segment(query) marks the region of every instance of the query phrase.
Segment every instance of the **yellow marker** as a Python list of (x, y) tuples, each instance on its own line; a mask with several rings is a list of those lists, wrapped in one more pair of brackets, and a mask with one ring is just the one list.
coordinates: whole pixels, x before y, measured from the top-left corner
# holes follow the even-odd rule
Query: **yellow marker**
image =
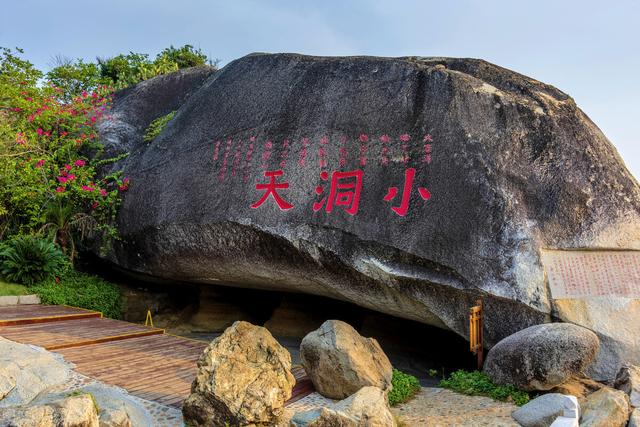
[(145, 322), (145, 326), (149, 326), (154, 327), (152, 317), (150, 309), (149, 311), (148, 309)]

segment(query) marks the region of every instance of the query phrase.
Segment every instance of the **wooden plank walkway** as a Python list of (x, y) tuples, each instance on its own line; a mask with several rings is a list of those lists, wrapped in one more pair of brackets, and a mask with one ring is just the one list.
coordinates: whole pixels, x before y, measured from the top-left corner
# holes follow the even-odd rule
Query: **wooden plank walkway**
[[(37, 345), (59, 353), (76, 365), (76, 371), (91, 378), (126, 389), (130, 393), (141, 398), (180, 408), (188, 395), (197, 370), (197, 361), (208, 343), (196, 340), (165, 334), (164, 330), (101, 317), (100, 313), (71, 307), (38, 305), (0, 307), (0, 336), (21, 343)], [(313, 387), (302, 367), (296, 366), (292, 371), (297, 380), (289, 404), (313, 392)]]

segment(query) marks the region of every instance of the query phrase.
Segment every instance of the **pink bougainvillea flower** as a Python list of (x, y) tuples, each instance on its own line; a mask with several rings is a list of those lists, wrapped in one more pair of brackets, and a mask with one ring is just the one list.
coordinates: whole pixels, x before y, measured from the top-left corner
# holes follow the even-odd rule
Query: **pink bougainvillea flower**
[(120, 191), (124, 191), (128, 190), (129, 186), (129, 178), (125, 178), (122, 183), (119, 187), (119, 189)]
[(65, 192), (65, 188), (63, 187), (57, 187), (56, 190), (57, 193), (61, 193)]
[(70, 171), (72, 168), (73, 167), (69, 164), (65, 164), (64, 168), (66, 171)]
[(99, 204), (98, 202), (94, 202), (92, 205), (92, 209), (94, 209), (94, 210), (98, 208)]
[(80, 188), (85, 191), (90, 192), (94, 191), (94, 188), (93, 188), (89, 186), (84, 185)]
[(364, 134), (361, 134), (359, 137), (360, 142), (368, 142), (369, 140), (369, 139), (368, 135)]
[(70, 173), (67, 177), (67, 180), (70, 181), (75, 179), (76, 178), (75, 175), (71, 174)]
[(65, 137), (68, 135), (68, 132), (64, 131), (60, 133), (60, 136)]
[(67, 177), (62, 176), (58, 176), (57, 178), (60, 183), (66, 183), (68, 179), (67, 178)]
[(100, 192), (101, 196), (106, 197), (108, 194), (106, 190), (104, 189), (100, 189)]
[(85, 98), (88, 96), (88, 93), (85, 91), (82, 92), (82, 97)]
[(43, 135), (44, 133), (43, 129), (42, 128), (38, 128), (37, 130), (37, 134), (39, 135)]
[(410, 135), (406, 134), (403, 134), (399, 136), (399, 139), (404, 142), (406, 142), (410, 140)]
[(86, 162), (84, 160), (80, 159), (79, 159), (75, 161), (74, 164), (77, 167), (81, 167), (85, 166)]
[(40, 168), (44, 166), (45, 162), (45, 160), (44, 159), (40, 159), (36, 164), (36, 168)]
[(387, 135), (385, 134), (383, 135), (379, 138), (381, 142), (386, 143), (388, 143), (390, 141), (390, 137)]

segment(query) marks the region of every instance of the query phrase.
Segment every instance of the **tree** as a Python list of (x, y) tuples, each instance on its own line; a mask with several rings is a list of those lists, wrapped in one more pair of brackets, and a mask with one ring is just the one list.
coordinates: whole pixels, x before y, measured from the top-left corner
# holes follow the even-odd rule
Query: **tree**
[(166, 48), (157, 55), (156, 62), (164, 58), (168, 59), (168, 60), (177, 64), (179, 69), (204, 65), (208, 63), (213, 64), (205, 54), (199, 49), (194, 49), (192, 45), (187, 44), (179, 48), (175, 48), (172, 44), (169, 48)]

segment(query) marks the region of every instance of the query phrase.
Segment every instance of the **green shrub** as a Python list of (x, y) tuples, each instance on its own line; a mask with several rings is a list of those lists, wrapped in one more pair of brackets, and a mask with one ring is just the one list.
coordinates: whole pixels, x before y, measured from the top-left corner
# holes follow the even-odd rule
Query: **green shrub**
[(102, 312), (104, 316), (117, 319), (122, 317), (122, 299), (120, 290), (117, 286), (98, 277), (86, 274), (73, 270), (69, 270), (57, 280), (52, 279), (44, 281), (34, 286), (30, 287), (30, 291), (39, 295), (43, 304), (69, 305)]
[(68, 262), (66, 256), (52, 242), (31, 236), (18, 236), (3, 244), (0, 250), (0, 274), (5, 278), (13, 282), (26, 285), (30, 285), (47, 279), (51, 279), (60, 274), (68, 267)]
[(394, 368), (392, 376), (392, 389), (388, 395), (389, 405), (394, 406), (407, 401), (420, 391), (421, 387), (417, 378), (411, 375), (402, 372)]
[(511, 385), (507, 386), (500, 386), (493, 383), (486, 373), (477, 371), (470, 372), (462, 370), (459, 370), (452, 373), (449, 378), (441, 381), (439, 385), (444, 388), (450, 389), (461, 394), (487, 396), (500, 401), (511, 401), (520, 407), (525, 404), (531, 399), (528, 393), (517, 389)]
[(154, 140), (162, 131), (167, 124), (175, 115), (177, 111), (173, 111), (165, 115), (153, 120), (147, 128), (144, 135), (143, 140), (146, 142), (150, 142)]

